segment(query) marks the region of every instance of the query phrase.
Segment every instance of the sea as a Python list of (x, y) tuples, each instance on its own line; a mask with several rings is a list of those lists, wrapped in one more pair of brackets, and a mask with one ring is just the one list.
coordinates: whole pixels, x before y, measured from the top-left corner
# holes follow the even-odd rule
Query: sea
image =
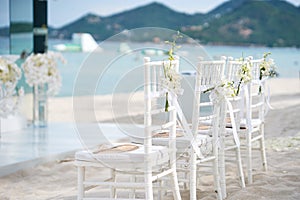
[[(99, 42), (99, 47), (98, 51), (92, 53), (86, 52), (60, 52), (67, 61), (66, 65), (58, 61), (58, 67), (62, 77), (62, 86), (60, 92), (57, 96), (62, 97), (76, 95), (105, 94), (110, 94), (114, 92), (126, 92), (141, 89), (142, 76), (142, 65), (145, 54), (144, 50), (147, 49), (152, 59), (164, 59), (168, 57), (160, 52), (154, 50), (167, 48), (164, 43), (160, 44), (148, 43), (133, 43), (128, 41), (120, 42), (108, 41), (106, 42)], [(260, 58), (265, 52), (271, 52), (270, 57), (276, 62), (276, 70), (281, 78), (300, 78), (300, 49), (291, 47), (282, 48), (274, 48), (259, 46), (232, 46), (200, 45), (196, 47), (193, 45), (185, 44), (177, 51), (181, 59), (180, 71), (189, 72), (194, 71), (196, 62), (199, 56), (211, 59), (216, 59), (222, 56), (237, 58), (249, 56), (256, 58)], [(0, 55), (10, 54), (9, 49), (10, 43), (8, 37), (0, 37)], [(57, 44), (62, 44), (72, 42), (68, 40), (48, 39), (48, 49), (54, 51), (53, 46)], [(21, 35), (18, 39), (20, 43), (27, 42), (26, 37)], [(18, 45), (15, 45), (11, 47), (18, 50)]]

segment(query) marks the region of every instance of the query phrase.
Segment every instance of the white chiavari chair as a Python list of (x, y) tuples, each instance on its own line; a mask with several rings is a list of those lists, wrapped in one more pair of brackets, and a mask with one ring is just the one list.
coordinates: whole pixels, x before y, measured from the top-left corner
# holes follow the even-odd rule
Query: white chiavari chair
[[(265, 170), (267, 170), (266, 154), (265, 150), (264, 137), (264, 126), (265, 104), (265, 79), (260, 79), (260, 65), (263, 59), (253, 59), (251, 56), (246, 59), (248, 60), (246, 64), (248, 64), (250, 69), (251, 79), (250, 81), (242, 85), (240, 91), (240, 96), (244, 98), (244, 103), (241, 104), (242, 113), (239, 125), (237, 127), (239, 134), (240, 138), (244, 140), (241, 146), (246, 148), (246, 163), (248, 183), (253, 183), (252, 174), (253, 168), (252, 160), (253, 154), (252, 150), (260, 150), (262, 159), (262, 164)], [(235, 61), (231, 58), (228, 62), (229, 71), (228, 73), (230, 78), (238, 83), (240, 80), (240, 76), (238, 76), (239, 71), (241, 68), (241, 66), (246, 63), (242, 61)], [(253, 142), (260, 141), (260, 147), (258, 148), (254, 147)]]
[[(262, 165), (264, 170), (267, 171), (267, 165), (265, 145), (264, 138), (265, 105), (266, 107), (265, 100), (265, 84), (266, 78), (260, 78), (260, 65), (263, 61), (263, 59), (250, 59), (252, 76), (252, 80), (247, 85), (245, 94), (246, 104), (246, 113), (245, 118), (241, 122), (241, 127), (245, 127), (244, 131), (246, 132), (245, 138), (246, 137), (247, 166), (248, 182), (250, 185), (253, 181), (252, 175), (253, 167), (252, 160), (253, 155), (252, 150), (259, 150), (261, 155)], [(254, 146), (253, 143), (257, 142), (259, 140), (259, 147)]]
[[(144, 135), (141, 136), (143, 143), (139, 144), (128, 143), (124, 144), (113, 144), (112, 147), (93, 150), (80, 151), (75, 153), (75, 163), (78, 168), (78, 199), (89, 199), (85, 192), (88, 186), (108, 186), (110, 190), (107, 195), (96, 199), (140, 199), (140, 196), (135, 194), (139, 191), (142, 195), (143, 199), (154, 200), (154, 182), (158, 182), (163, 177), (168, 177), (172, 184), (168, 185), (168, 189), (172, 191), (174, 199), (181, 200), (177, 178), (176, 165), (176, 109), (174, 105), (177, 97), (167, 88), (163, 88), (160, 83), (160, 79), (163, 74), (163, 68), (166, 64), (178, 67), (178, 60), (171, 61), (151, 61), (149, 57), (144, 57), (144, 77), (145, 81), (144, 90), (144, 101), (145, 105), (144, 114), (144, 128), (143, 126)], [(112, 172), (112, 178), (106, 181), (100, 180), (87, 180), (85, 170), (90, 167), (110, 168)], [(152, 139), (153, 133), (157, 130), (166, 130), (169, 134), (168, 141), (168, 145), (162, 146), (152, 145)], [(164, 98), (167, 91), (169, 98), (169, 107), (167, 113), (163, 107), (157, 107), (156, 101), (160, 98)], [(123, 175), (129, 176), (129, 181), (117, 177), (119, 173)], [(119, 192), (119, 188), (128, 190), (126, 194)], [(104, 195), (103, 191), (100, 195)], [(123, 151), (124, 148), (128, 150)]]
[[(222, 193), (222, 197), (226, 199), (226, 180), (225, 157), (227, 161), (233, 157), (227, 153), (230, 149), (235, 151), (235, 161), (237, 165), (237, 169), (238, 175), (240, 182), (241, 187), (244, 188), (245, 184), (242, 164), (240, 146), (240, 142), (236, 126), (236, 124), (240, 122), (241, 105), (243, 98), (227, 96), (221, 104), (221, 112), (219, 122), (219, 158), (218, 162), (220, 179), (220, 185)], [(220, 70), (222, 74), (216, 75), (220, 77), (216, 79), (215, 78), (215, 83), (201, 86), (205, 88), (212, 87), (208, 85), (222, 84), (226, 81), (231, 80), (232, 77), (224, 76), (226, 63), (226, 58), (222, 57), (224, 67)], [(202, 118), (204, 119), (200, 121), (200, 128), (199, 132), (203, 134), (203, 126), (201, 129), (201, 124), (206, 126), (211, 125), (212, 121), (209, 119)], [(206, 61), (205, 63), (208, 65), (214, 65), (215, 61)], [(206, 73), (206, 78), (213, 80), (208, 74), (210, 73)], [(230, 128), (226, 128), (226, 125), (230, 125)], [(205, 109), (205, 104), (201, 106)], [(228, 124), (225, 122), (228, 121)]]
[[(206, 61), (200, 60), (197, 66), (193, 105), (192, 129), (192, 133), (195, 139), (199, 135), (205, 135), (211, 138), (211, 151), (208, 155), (208, 152), (201, 152), (200, 158), (191, 148), (190, 159), (190, 199), (196, 200), (197, 198), (196, 191), (197, 187), (197, 175), (201, 175), (198, 169), (204, 163), (208, 161), (212, 161), (212, 165), (214, 180), (214, 187), (217, 194), (217, 199), (223, 199), (221, 189), (220, 183), (219, 164), (219, 150), (220, 144), (221, 130), (220, 125), (223, 123), (219, 121), (225, 118), (224, 101), (225, 99), (223, 98), (212, 100), (206, 96), (206, 98), (201, 97), (204, 91), (210, 88), (215, 87), (221, 82), (225, 67), (226, 61), (227, 60), (223, 59), (219, 61)], [(209, 120), (210, 121), (209, 126), (203, 127), (202, 123)], [(206, 95), (215, 91), (211, 90), (213, 91), (208, 91)]]

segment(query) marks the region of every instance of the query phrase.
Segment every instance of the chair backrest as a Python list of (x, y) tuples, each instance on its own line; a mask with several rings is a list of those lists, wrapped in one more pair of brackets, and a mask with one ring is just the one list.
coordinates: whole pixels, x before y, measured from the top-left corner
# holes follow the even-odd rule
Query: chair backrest
[[(249, 60), (250, 58), (246, 58), (246, 59), (242, 60), (234, 60), (233, 57), (229, 57), (227, 63), (225, 73), (224, 75), (225, 79), (229, 80), (234, 82), (236, 88), (240, 83), (239, 94), (234, 98), (229, 98), (230, 103), (231, 103), (234, 116), (236, 125), (240, 125), (241, 118), (245, 118), (245, 99), (244, 97), (245, 93), (244, 88), (245, 90), (245, 84), (241, 82), (241, 77), (240, 75), (242, 66), (245, 64), (251, 64), (246, 61), (248, 59)], [(237, 126), (238, 130), (241, 126)]]
[[(145, 97), (144, 126), (145, 124), (144, 140), (145, 152), (147, 153), (151, 152), (152, 140), (152, 135), (155, 130), (164, 130), (169, 132), (169, 146), (171, 150), (175, 152), (176, 148), (176, 110), (174, 105), (174, 101), (177, 101), (177, 96), (168, 88), (166, 86), (162, 81), (168, 79), (165, 77), (166, 71), (165, 73), (166, 68), (173, 70), (178, 71), (179, 63), (179, 57), (172, 61), (153, 61), (148, 57), (144, 57), (144, 77), (145, 81), (144, 92)], [(167, 100), (169, 105), (166, 112), (165, 105), (158, 104), (158, 102), (166, 102)], [(164, 99), (164, 101), (159, 101), (159, 99)]]
[(251, 56), (250, 58), (251, 68), (251, 72), (252, 80), (260, 80), (260, 66), (263, 61), (263, 58), (259, 59), (253, 59)]
[(238, 60), (234, 60), (233, 57), (229, 57), (227, 63), (225, 73), (224, 75), (227, 80), (234, 81), (236, 83), (238, 83), (240, 81), (240, 77), (238, 75), (240, 70), (243, 63), (242, 61)]
[[(244, 101), (241, 101), (240, 105), (241, 111), (240, 118), (246, 118), (247, 120), (248, 126), (251, 126), (251, 120), (254, 116), (258, 117), (263, 120), (263, 116), (264, 108), (263, 109), (264, 96), (263, 91), (259, 92), (260, 88), (264, 88), (264, 84), (263, 81), (260, 81), (260, 65), (263, 59), (253, 59), (252, 57), (248, 57), (244, 59), (250, 62), (245, 64), (250, 64), (251, 76), (251, 81), (245, 83), (241, 83), (239, 94), (239, 96), (244, 98)], [(225, 74), (225, 79), (234, 81), (237, 86), (241, 80), (240, 71), (245, 62), (240, 60), (234, 60), (230, 57), (228, 60), (226, 69)], [(237, 124), (239, 124), (239, 117), (236, 116)]]
[[(224, 73), (226, 62), (226, 58), (222, 58), (222, 60), (214, 61), (203, 61), (201, 58), (197, 66), (197, 72), (196, 76), (194, 97), (193, 106), (192, 132), (195, 138), (197, 134), (199, 126), (201, 121), (210, 120), (212, 124), (211, 129), (212, 135), (216, 143), (218, 136), (218, 129), (220, 121), (225, 119), (225, 112), (222, 112), (222, 107), (223, 101), (211, 101), (206, 95), (206, 98), (200, 98), (204, 91), (207, 91), (206, 94), (207, 95), (212, 92), (211, 88), (218, 86), (221, 82)], [(202, 111), (205, 106), (209, 109), (205, 109), (206, 114), (202, 115)]]
[(246, 105), (248, 112), (247, 119), (248, 123), (251, 123), (251, 119), (256, 118), (261, 119), (259, 120), (264, 121), (265, 103), (265, 79), (261, 79), (260, 76), (260, 65), (263, 61), (263, 59), (252, 59), (250, 60), (251, 66), (251, 72), (252, 78), (251, 83), (247, 84)]
[(200, 60), (197, 66), (197, 72), (196, 74), (198, 78), (196, 79), (200, 82), (195, 84), (201, 84), (198, 86), (202, 86), (202, 88), (207, 87), (213, 86), (220, 82), (220, 81), (223, 77), (223, 76), (225, 69), (226, 61), (226, 57), (222, 57), (221, 60), (204, 61), (200, 56), (199, 60)]

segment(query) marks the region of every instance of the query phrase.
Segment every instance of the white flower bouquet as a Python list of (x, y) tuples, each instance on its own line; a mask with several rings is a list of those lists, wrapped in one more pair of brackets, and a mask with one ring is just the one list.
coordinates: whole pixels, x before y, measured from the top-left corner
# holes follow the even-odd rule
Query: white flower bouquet
[(48, 96), (52, 96), (56, 95), (59, 91), (61, 86), (61, 77), (58, 69), (57, 68), (57, 60), (59, 60), (63, 63), (65, 63), (65, 60), (61, 54), (53, 52), (46, 52), (48, 53), (39, 54), (41, 53), (36, 54), (32, 54), (29, 56), (27, 58), (23, 64), (22, 67), (24, 71), (26, 80), (26, 81), (30, 87), (31, 86), (43, 84), (48, 84), (48, 88), (47, 93)]
[(15, 63), (1, 57), (0, 58), (0, 84), (5, 86), (7, 90), (14, 90), (18, 81), (21, 77), (21, 71), (19, 68)]
[[(182, 36), (179, 31), (172, 42), (167, 41), (165, 42), (171, 46), (171, 47), (169, 51), (168, 52), (168, 56), (169, 54), (168, 60), (169, 62), (164, 63), (164, 77), (161, 78), (161, 83), (163, 87), (164, 88), (173, 93), (176, 95), (180, 95), (183, 93), (183, 89), (181, 87), (181, 80), (182, 78), (180, 74), (175, 70), (173, 64), (172, 66), (172, 62), (175, 60), (173, 52), (177, 49), (181, 47), (176, 45), (176, 40), (182, 37)], [(166, 92), (166, 97), (165, 110), (167, 113), (169, 105), (168, 98), (168, 92)]]
[(243, 84), (245, 84), (251, 81), (252, 80), (251, 67), (252, 67), (250, 59), (252, 58), (248, 57), (245, 60), (243, 57), (238, 60), (244, 63), (243, 64), (238, 72), (239, 81), (237, 87), (236, 91), (236, 95), (237, 97)]
[(224, 80), (222, 80), (214, 86), (203, 91), (203, 93), (211, 92), (209, 96), (210, 100), (213, 102), (218, 102), (226, 98), (227, 97), (235, 97), (236, 95), (236, 89), (234, 85), (234, 81), (231, 81), (223, 79)]
[(162, 86), (168, 90), (177, 95), (181, 95), (183, 93), (183, 89), (181, 87), (181, 82), (182, 78), (180, 74), (177, 72), (176, 72), (174, 68), (166, 65), (164, 65), (165, 69), (164, 73), (165, 71), (164, 77), (161, 78), (161, 82)]
[[(260, 79), (261, 81), (264, 77), (268, 78), (269, 77), (274, 77), (278, 75), (277, 71), (276, 73), (276, 68), (274, 60), (270, 58), (267, 57), (272, 54), (269, 51), (268, 53), (264, 53), (263, 58), (263, 60), (259, 66), (260, 70), (259, 80)], [(262, 87), (260, 85), (259, 89), (259, 93), (263, 92), (262, 91)]]
[(267, 57), (272, 53), (268, 52), (270, 53), (264, 53), (263, 58), (263, 60), (259, 67), (260, 67), (260, 79), (261, 81), (263, 77), (274, 77), (278, 75), (277, 71), (276, 73), (276, 68), (275, 63), (273, 59)]
[[(16, 86), (18, 82), (18, 81), (21, 77), (21, 71), (17, 65), (13, 62), (8, 60), (1, 57), (0, 58), (0, 116), (2, 117), (6, 117), (10, 114), (12, 114), (17, 111), (18, 108), (21, 100), (21, 98), (24, 94), (24, 92), (23, 88), (21, 88), (16, 92)], [(17, 98), (14, 97), (15, 94), (17, 94)]]

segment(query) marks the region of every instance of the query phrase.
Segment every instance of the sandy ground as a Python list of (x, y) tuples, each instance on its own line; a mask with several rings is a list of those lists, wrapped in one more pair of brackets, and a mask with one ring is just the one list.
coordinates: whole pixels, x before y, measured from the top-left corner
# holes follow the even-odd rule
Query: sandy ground
[[(227, 199), (233, 200), (268, 199), (282, 200), (283, 199), (300, 199), (300, 88), (300, 80), (296, 79), (271, 79), (268, 83), (270, 90), (271, 99), (270, 103), (272, 107), (266, 118), (265, 133), (267, 148), (267, 158), (269, 170), (265, 173), (260, 165), (260, 157), (258, 152), (254, 152), (254, 183), (241, 190), (236, 175), (236, 167), (234, 163), (230, 163), (226, 166), (227, 174)], [(73, 155), (71, 155), (64, 160), (60, 160), (40, 165), (30, 169), (23, 170), (7, 176), (0, 178), (0, 200), (33, 199), (76, 199), (77, 170), (73, 163)], [(91, 119), (91, 110), (90, 99), (83, 97), (77, 105), (85, 111), (77, 113), (76, 120), (112, 121), (112, 117), (116, 117), (122, 121), (131, 122), (139, 118), (140, 110), (141, 109), (143, 96), (138, 94), (134, 96), (121, 95), (113, 97), (109, 96), (102, 96), (96, 97), (95, 107), (101, 108), (102, 112), (93, 114)], [(52, 98), (49, 103), (49, 121), (74, 121), (72, 108), (74, 101), (70, 98)], [(211, 178), (207, 177), (205, 183), (201, 183), (201, 187), (198, 191), (198, 199), (215, 199), (215, 195), (212, 189), (212, 185)], [(103, 176), (107, 176), (107, 171), (103, 170), (92, 169), (87, 173)], [(188, 191), (182, 190), (182, 199), (188, 199)], [(130, 113), (132, 117), (124, 119), (124, 113)], [(126, 99), (125, 103), (120, 105), (121, 99)], [(169, 194), (163, 199), (172, 199)], [(117, 111), (111, 112), (113, 106)], [(114, 102), (112, 107), (111, 99)]]

